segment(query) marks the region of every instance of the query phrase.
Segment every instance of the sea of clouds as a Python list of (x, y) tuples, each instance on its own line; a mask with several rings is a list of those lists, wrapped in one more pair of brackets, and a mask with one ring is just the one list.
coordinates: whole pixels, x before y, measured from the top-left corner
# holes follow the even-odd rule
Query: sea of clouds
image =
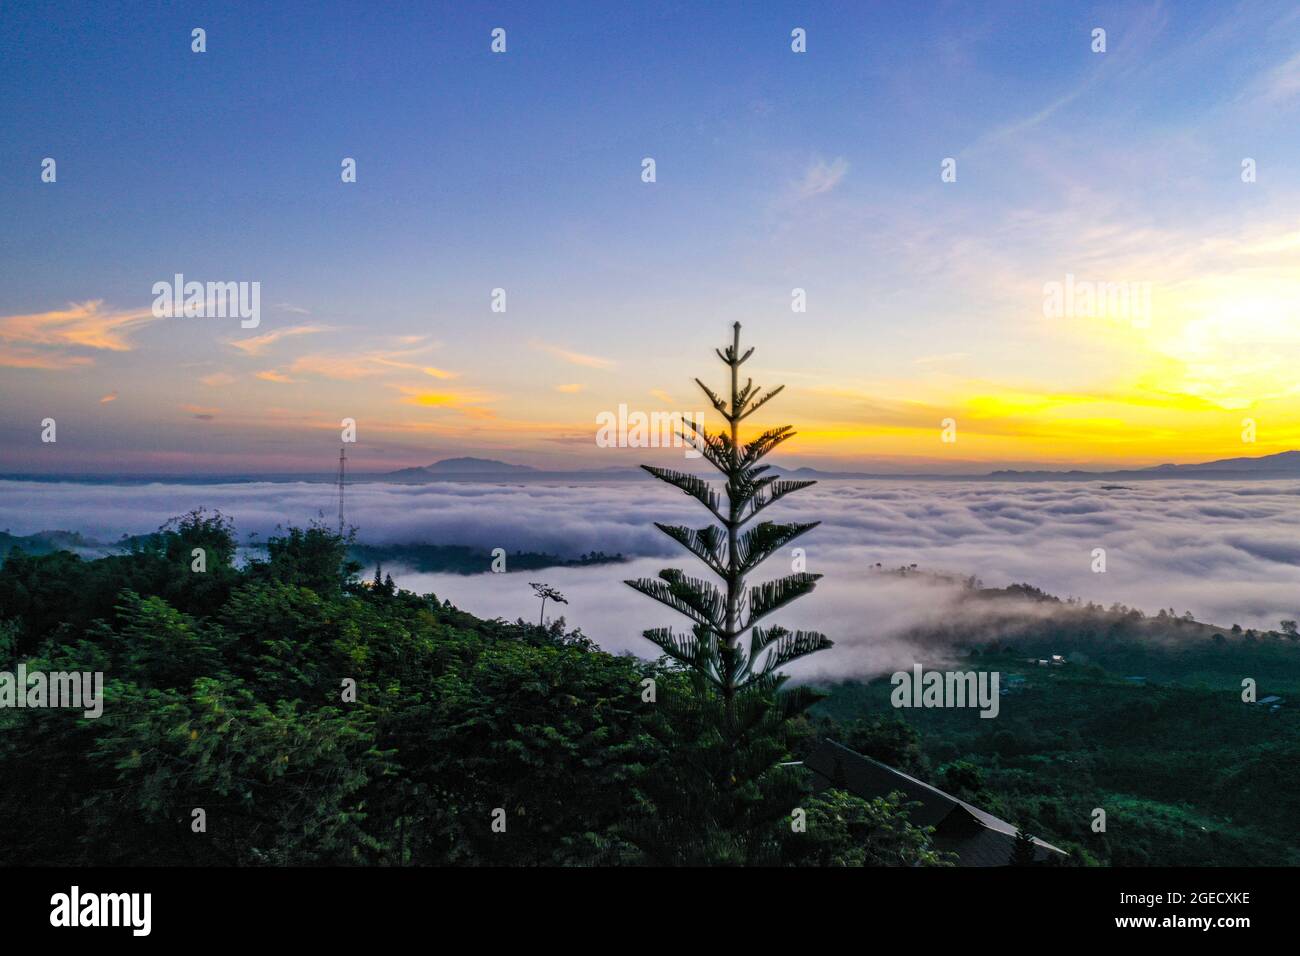
[[(873, 569), (915, 564), (927, 571), (977, 577), (989, 587), (1026, 582), (1058, 596), (1138, 607), (1150, 614), (1169, 606), (1213, 625), (1276, 628), (1280, 619), (1300, 617), (1300, 481), (1183, 481), (1073, 482), (883, 481), (825, 481), (785, 499), (764, 513), (773, 520), (824, 522), (791, 546), (806, 550), (807, 570), (825, 575), (816, 592), (774, 615), (772, 622), (823, 630), (837, 647), (806, 662), (795, 671), (804, 677), (855, 676), (909, 667), (917, 655), (908, 633), (934, 622), (970, 618), (960, 585), (919, 577), (898, 578)], [(479, 616), (536, 619), (539, 605), (527, 583), (542, 580), (564, 591), (570, 603), (557, 611), (608, 650), (650, 654), (642, 629), (680, 623), (675, 615), (620, 583), (673, 565), (700, 574), (700, 565), (652, 526), (652, 520), (701, 526), (704, 513), (692, 499), (647, 477), (645, 481), (489, 485), (454, 483), (421, 485), (357, 484), (347, 490), (347, 517), (365, 543), (430, 543), (541, 551), (570, 556), (597, 550), (630, 556), (629, 563), (493, 575), (422, 574), (389, 567), (402, 587), (434, 593)], [(195, 507), (217, 508), (234, 518), (241, 537), (255, 532), (263, 539), (279, 525), (336, 520), (337, 500), (329, 484), (298, 482), (123, 485), (0, 481), (0, 527), (20, 535), (48, 529), (74, 530), (102, 540), (153, 530), (168, 518)], [(762, 578), (790, 572), (789, 550), (764, 564)], [(1093, 572), (1095, 548), (1106, 551), (1106, 573)]]

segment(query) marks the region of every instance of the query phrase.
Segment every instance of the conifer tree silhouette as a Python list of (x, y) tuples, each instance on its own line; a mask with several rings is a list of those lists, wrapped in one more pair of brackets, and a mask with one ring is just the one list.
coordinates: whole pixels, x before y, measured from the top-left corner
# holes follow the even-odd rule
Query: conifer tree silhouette
[(544, 627), (544, 614), (545, 604), (548, 599), (558, 603), (568, 604), (567, 600), (563, 594), (556, 589), (544, 583), (529, 582), (536, 595), (541, 598), (541, 610), (539, 616), (539, 627)]
[[(678, 634), (671, 628), (655, 628), (643, 633), (668, 656), (697, 672), (723, 697), (728, 715), (734, 718), (736, 696), (745, 692), (775, 693), (787, 679), (778, 669), (799, 658), (831, 646), (831, 641), (819, 632), (755, 626), (767, 616), (813, 590), (821, 574), (794, 573), (746, 590), (746, 577), (767, 558), (821, 522), (778, 523), (762, 520), (745, 530), (754, 518), (785, 496), (816, 483), (811, 480), (784, 480), (759, 462), (795, 433), (790, 425), (769, 428), (742, 445), (739, 435), (740, 424), (784, 389), (781, 385), (762, 394), (749, 378), (741, 388), (738, 369), (752, 355), (753, 349), (740, 353), (740, 322), (734, 323), (732, 345), (715, 353), (730, 369), (730, 402), (724, 400), (697, 377), (696, 381), (729, 429), (712, 433), (687, 417), (682, 420), (691, 433), (680, 433), (725, 479), (725, 499), (703, 478), (684, 472), (642, 464), (647, 472), (699, 501), (718, 523), (699, 529), (656, 523), (658, 528), (693, 554), (723, 582), (721, 589), (710, 581), (688, 576), (678, 569), (663, 569), (657, 579), (628, 580), (628, 585), (689, 618), (693, 625), (691, 634)], [(784, 710), (792, 716), (812, 703), (812, 693), (798, 688), (785, 694)]]
[(813, 588), (820, 575), (795, 573), (747, 589), (745, 578), (769, 557), (820, 522), (782, 524), (753, 520), (778, 500), (815, 482), (784, 479), (759, 462), (794, 433), (790, 425), (768, 429), (741, 444), (740, 424), (783, 390), (780, 386), (762, 394), (749, 378), (741, 388), (738, 370), (754, 351), (740, 352), (740, 324), (734, 324), (732, 345), (716, 352), (731, 372), (729, 402), (696, 379), (728, 427), (716, 434), (688, 419), (682, 435), (726, 480), (721, 492), (696, 475), (645, 465), (647, 472), (697, 500), (717, 522), (698, 529), (655, 523), (721, 580), (721, 586), (674, 569), (625, 583), (690, 619), (692, 629), (684, 634), (660, 627), (643, 632), (670, 659), (686, 667), (687, 681), (666, 683), (660, 702), (660, 718), (651, 729), (665, 756), (640, 782), (640, 803), (653, 811), (629, 820), (625, 834), (656, 865), (772, 865), (782, 862), (791, 812), (808, 792), (807, 776), (789, 762), (796, 718), (823, 695), (804, 685), (783, 691), (787, 678), (779, 669), (793, 661), (832, 645), (822, 633), (756, 624)]

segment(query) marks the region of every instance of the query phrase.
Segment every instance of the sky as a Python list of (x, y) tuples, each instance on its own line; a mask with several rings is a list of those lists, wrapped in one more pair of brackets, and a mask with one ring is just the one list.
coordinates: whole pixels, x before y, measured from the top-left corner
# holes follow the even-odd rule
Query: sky
[[(357, 421), (351, 467), (370, 472), (468, 454), (555, 469), (635, 465), (645, 449), (598, 447), (596, 416), (619, 409), (692, 414), (708, 410), (692, 379), (725, 384), (714, 350), (741, 321), (755, 381), (788, 387), (752, 424), (794, 424), (800, 433), (778, 456), (788, 466), (966, 471), (1006, 466), (1148, 465), (1300, 449), (1300, 7), (1263, 0), (1248, 3), (372, 4), (15, 3), (0, 5), (0, 473), (192, 474), (330, 471), (346, 417)], [(257, 327), (231, 317), (156, 317), (153, 287), (179, 273), (188, 280), (261, 284)], [(1082, 294), (1051, 308), (1052, 286), (1124, 291), (1123, 303)], [(192, 29), (205, 30), (206, 52), (192, 51)], [(806, 31), (806, 53), (791, 50), (794, 29)], [(57, 422), (57, 441), (42, 441), (44, 419)], [(343, 182), (343, 159), (355, 159), (356, 182)], [(491, 50), (495, 28), (505, 30), (505, 53)]]

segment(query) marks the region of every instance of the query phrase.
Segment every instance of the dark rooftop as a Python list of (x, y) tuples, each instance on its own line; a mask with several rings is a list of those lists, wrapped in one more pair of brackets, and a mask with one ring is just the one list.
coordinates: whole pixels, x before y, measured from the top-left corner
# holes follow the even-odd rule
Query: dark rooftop
[[(885, 796), (895, 791), (902, 791), (907, 801), (919, 804), (910, 809), (907, 819), (915, 825), (935, 827), (933, 841), (936, 848), (957, 854), (959, 866), (996, 866), (1009, 865), (1017, 831), (1016, 827), (976, 807), (906, 774), (824, 738), (803, 763), (813, 773), (816, 789), (838, 788), (868, 800)], [(1068, 856), (1065, 852), (1035, 837), (1036, 862), (1061, 862)]]

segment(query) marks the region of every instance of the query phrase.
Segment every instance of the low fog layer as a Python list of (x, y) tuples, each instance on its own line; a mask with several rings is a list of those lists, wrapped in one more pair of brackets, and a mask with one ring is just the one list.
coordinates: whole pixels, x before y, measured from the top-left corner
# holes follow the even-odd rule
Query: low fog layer
[[(909, 664), (916, 654), (902, 646), (900, 635), (930, 620), (951, 619), (961, 592), (958, 586), (873, 573), (876, 562), (977, 577), (990, 587), (1025, 581), (1059, 597), (1075, 596), (1107, 605), (1119, 602), (1153, 613), (1168, 606), (1214, 625), (1275, 628), (1280, 619), (1300, 617), (1300, 483), (1288, 481), (1224, 482), (1220, 481), (1144, 481), (1106, 490), (1101, 482), (956, 482), (826, 481), (790, 497), (765, 512), (772, 520), (823, 520), (823, 525), (795, 543), (807, 552), (807, 569), (827, 576), (815, 592), (773, 618), (777, 622), (822, 629), (838, 642), (834, 651), (815, 657), (805, 672), (867, 673)], [(435, 593), (480, 616), (536, 619), (538, 606), (527, 580), (545, 580), (567, 594), (566, 618), (608, 649), (649, 653), (641, 629), (680, 623), (673, 614), (619, 583), (673, 565), (697, 574), (703, 569), (650, 524), (654, 520), (702, 525), (703, 510), (683, 495), (647, 477), (646, 481), (509, 486), (361, 484), (347, 491), (347, 517), (365, 543), (435, 543), (550, 552), (569, 557), (596, 549), (635, 558), (630, 564), (471, 577), (393, 572), (403, 587)], [(329, 484), (291, 483), (114, 486), (64, 483), (0, 482), (0, 527), (22, 535), (46, 529), (74, 530), (105, 540), (154, 529), (167, 518), (201, 505), (233, 515), (241, 537), (337, 512), (334, 490)], [(761, 569), (768, 578), (789, 571), (790, 554), (775, 556)], [(1106, 573), (1093, 573), (1095, 548), (1105, 548)]]

